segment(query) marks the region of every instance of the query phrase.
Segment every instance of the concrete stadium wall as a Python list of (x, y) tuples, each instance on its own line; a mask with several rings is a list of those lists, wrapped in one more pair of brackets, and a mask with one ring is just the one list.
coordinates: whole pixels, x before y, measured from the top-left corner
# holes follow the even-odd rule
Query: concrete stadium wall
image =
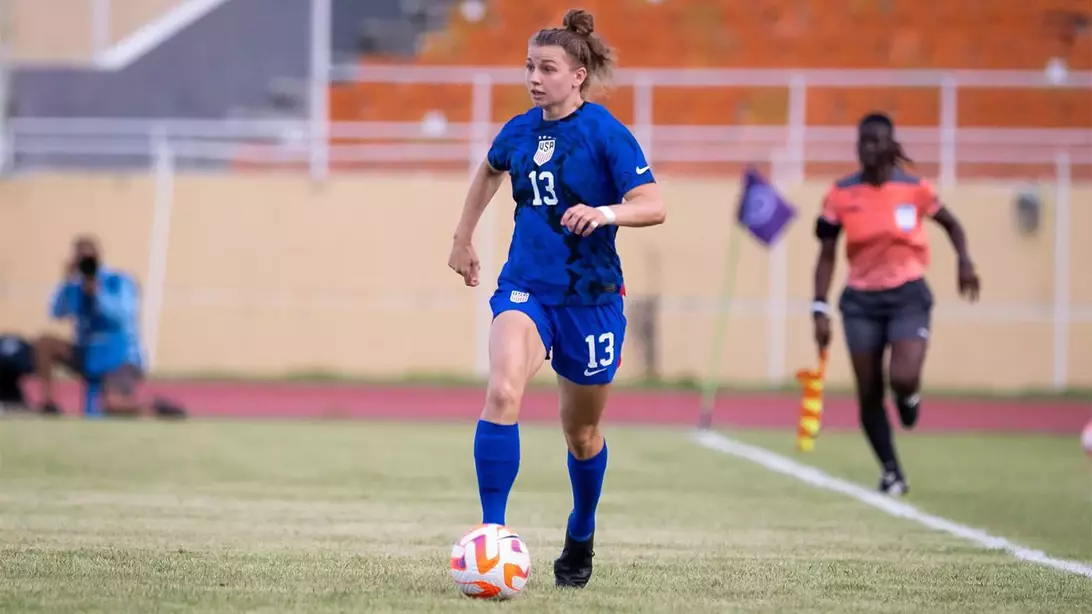
[[(94, 50), (93, 21), (94, 17), (93, 0), (4, 0), (1, 4), (8, 3), (6, 7), (10, 41), (10, 56), (17, 62), (78, 65), (90, 64)], [(181, 0), (110, 0), (108, 42), (112, 44), (119, 42), (178, 4)]]
[[(477, 296), (445, 264), (466, 185), (465, 176), (367, 174), (337, 177), (321, 185), (287, 174), (183, 175), (176, 177), (165, 296), (156, 372), (226, 372), (273, 375), (301, 370), (375, 376), (418, 374), (470, 375), (474, 364)], [(963, 184), (942, 196), (966, 224), (985, 288), (978, 306), (964, 306), (956, 297), (954, 256), (941, 229), (930, 226), (934, 260), (928, 277), (939, 302), (925, 380), (932, 386), (1009, 389), (1049, 386), (1052, 372), (1051, 318), (1053, 193), (1048, 189), (1040, 233), (1023, 237), (1015, 230), (1011, 185)], [(108, 261), (146, 278), (155, 183), (148, 175), (31, 175), (0, 182), (0, 321), (2, 328), (32, 333), (64, 329), (46, 319), (46, 303), (74, 234), (90, 230), (101, 237)], [(668, 224), (655, 229), (623, 229), (619, 241), (631, 296), (659, 295), (663, 303), (658, 319), (661, 375), (674, 378), (702, 376), (708, 360), (715, 300), (724, 272), (725, 247), (738, 190), (736, 179), (661, 178), (670, 206)], [(722, 375), (730, 381), (766, 383), (770, 333), (763, 303), (770, 293), (768, 254), (748, 238), (743, 247)], [(807, 310), (816, 245), (810, 232), (826, 183), (814, 182), (785, 190), (802, 211), (786, 240), (789, 309), (785, 377), (815, 361)], [(1072, 307), (1084, 309), (1083, 319), (1069, 326), (1069, 385), (1092, 386), (1092, 273), (1092, 185), (1084, 184), (1072, 192)], [(504, 261), (512, 225), (510, 191), (506, 183), (490, 209), (497, 267)], [(831, 361), (831, 381), (848, 384), (850, 373), (840, 334), (836, 334)], [(640, 375), (639, 343), (627, 343), (622, 378)], [(837, 297), (845, 267), (841, 260), (833, 298)], [(544, 380), (553, 377), (548, 367), (539, 374)]]

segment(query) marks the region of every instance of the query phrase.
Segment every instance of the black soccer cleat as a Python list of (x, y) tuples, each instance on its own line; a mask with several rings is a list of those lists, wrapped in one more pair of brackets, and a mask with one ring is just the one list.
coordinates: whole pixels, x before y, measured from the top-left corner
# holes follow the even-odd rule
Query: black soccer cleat
[(878, 488), (879, 491), (890, 496), (897, 497), (907, 494), (909, 490), (905, 478), (901, 473), (893, 471), (885, 471), (881, 478)]
[(53, 402), (47, 402), (41, 406), (40, 413), (45, 416), (60, 416), (63, 412), (57, 404)]
[(562, 553), (554, 562), (555, 581), (558, 587), (584, 588), (592, 574), (592, 566), (594, 535), (586, 541), (577, 541), (566, 534), (565, 544)]
[(896, 397), (896, 407), (902, 424), (906, 429), (910, 429), (914, 427), (919, 417), (920, 409), (920, 394), (915, 394), (905, 398)]
[(182, 406), (167, 400), (158, 398), (152, 403), (157, 417), (165, 419), (182, 419), (186, 418), (187, 414), (185, 410)]

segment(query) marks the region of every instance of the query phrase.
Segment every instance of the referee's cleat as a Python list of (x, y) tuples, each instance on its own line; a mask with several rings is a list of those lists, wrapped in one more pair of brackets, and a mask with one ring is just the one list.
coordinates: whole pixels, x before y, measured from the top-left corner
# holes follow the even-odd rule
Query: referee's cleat
[(556, 585), (561, 587), (584, 588), (592, 574), (592, 559), (594, 555), (593, 549), (594, 535), (585, 541), (577, 541), (566, 534), (565, 544), (561, 556), (554, 561), (554, 569)]
[(882, 493), (895, 497), (901, 496), (907, 494), (909, 490), (905, 479), (900, 473), (892, 471), (885, 471), (881, 478), (878, 489)]
[(916, 393), (906, 398), (896, 396), (895, 402), (902, 425), (907, 429), (913, 428), (919, 418), (920, 408), (920, 395)]

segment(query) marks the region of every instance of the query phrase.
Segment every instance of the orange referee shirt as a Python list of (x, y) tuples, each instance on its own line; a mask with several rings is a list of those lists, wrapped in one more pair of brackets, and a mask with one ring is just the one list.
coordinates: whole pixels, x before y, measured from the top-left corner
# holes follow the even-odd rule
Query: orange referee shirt
[(821, 215), (829, 222), (842, 227), (846, 243), (846, 254), (849, 267), (847, 285), (854, 289), (872, 291), (894, 288), (924, 276), (929, 263), (930, 249), (922, 222), (925, 217), (935, 215), (942, 205), (929, 181), (896, 169), (890, 179), (880, 187), (865, 183), (860, 172), (841, 179), (832, 186), (825, 197)]

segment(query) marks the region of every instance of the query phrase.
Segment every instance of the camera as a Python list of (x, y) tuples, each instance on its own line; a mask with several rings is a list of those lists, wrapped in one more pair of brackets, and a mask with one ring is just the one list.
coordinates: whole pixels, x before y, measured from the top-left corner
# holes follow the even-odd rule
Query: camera
[(77, 263), (77, 268), (85, 278), (92, 278), (97, 274), (99, 266), (98, 259), (94, 256), (82, 256)]

